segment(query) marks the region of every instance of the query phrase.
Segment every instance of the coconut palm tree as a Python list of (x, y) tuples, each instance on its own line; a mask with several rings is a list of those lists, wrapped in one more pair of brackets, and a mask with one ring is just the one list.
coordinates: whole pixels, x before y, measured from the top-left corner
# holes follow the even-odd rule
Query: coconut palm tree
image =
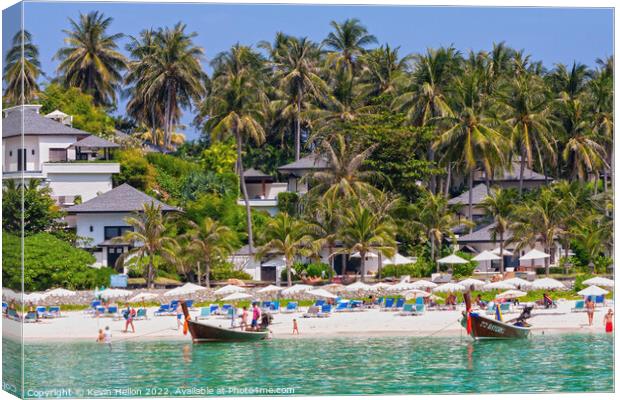
[(261, 56), (250, 48), (245, 46), (234, 45), (229, 52), (220, 53), (213, 61), (214, 73), (211, 92), (205, 99), (201, 105), (200, 112), (196, 120), (196, 124), (202, 124), (204, 133), (209, 133), (215, 140), (227, 140), (230, 136), (236, 141), (237, 161), (236, 169), (239, 176), (245, 204), (248, 234), (249, 253), (253, 254), (254, 249), (251, 212), (246, 184), (243, 178), (244, 170), (242, 155), (244, 145), (249, 139), (259, 145), (265, 141), (265, 132), (261, 124), (263, 110), (267, 102), (264, 93), (261, 72), (264, 62)]
[(126, 59), (118, 50), (117, 41), (123, 37), (122, 33), (108, 35), (107, 31), (113, 19), (97, 11), (86, 14), (80, 14), (79, 22), (69, 18), (71, 29), (63, 31), (67, 36), (64, 41), (67, 46), (59, 49), (54, 58), (59, 60), (58, 72), (62, 75), (62, 79), (67, 86), (78, 87), (84, 92), (92, 95), (95, 104), (107, 106), (114, 105), (116, 101), (116, 93), (122, 80), (121, 71), (126, 68)]
[(311, 225), (312, 233), (314, 237), (320, 239), (327, 248), (328, 252), (328, 258), (330, 266), (334, 271), (334, 250), (337, 244), (338, 234), (340, 229), (341, 209), (338, 202), (331, 198), (319, 198), (311, 199), (307, 198), (312, 201), (304, 209), (306, 215), (304, 217), (305, 221)]
[(361, 56), (362, 70), (360, 84), (360, 91), (364, 97), (370, 98), (388, 94), (393, 95), (397, 88), (398, 83), (404, 79), (407, 69), (407, 64), (408, 58), (398, 58), (399, 47), (391, 48), (388, 43), (370, 51)]
[(366, 27), (362, 25), (358, 19), (347, 19), (342, 24), (332, 20), (330, 24), (335, 31), (330, 32), (322, 44), (326, 48), (331, 52), (328, 55), (328, 65), (335, 65), (337, 70), (346, 69), (352, 72), (357, 68), (356, 58), (365, 52), (367, 46), (377, 43), (376, 37), (368, 33)]
[(587, 88), (587, 82), (591, 74), (585, 65), (575, 62), (574, 62), (569, 72), (567, 65), (561, 64), (557, 64), (555, 69), (546, 77), (554, 93), (557, 93), (561, 95), (564, 93), (569, 99), (574, 100), (578, 98)]
[(500, 272), (504, 273), (504, 257), (503, 259), (505, 240), (505, 236), (509, 229), (511, 219), (514, 211), (516, 195), (512, 189), (495, 188), (490, 195), (486, 196), (478, 206), (484, 211), (485, 215), (493, 220), (493, 226), (491, 230), (492, 239), (495, 240), (499, 235), (500, 258)]
[(20, 30), (12, 39), (12, 46), (6, 54), (5, 59), (4, 75), (3, 78), (5, 82), (4, 100), (9, 104), (26, 104), (31, 102), (37, 95), (40, 90), (37, 81), (42, 74), (39, 58), (39, 51), (37, 46), (32, 43), (32, 36), (27, 30)]
[(293, 218), (286, 212), (278, 214), (268, 222), (264, 230), (264, 243), (258, 250), (255, 258), (259, 259), (270, 253), (275, 253), (283, 255), (286, 263), (287, 279), (287, 283), (290, 288), (292, 281), (291, 268), (297, 257), (305, 255), (308, 256), (316, 252), (314, 239), (306, 222)]
[(329, 91), (326, 84), (320, 76), (318, 63), (320, 50), (317, 45), (306, 38), (299, 38), (288, 37), (281, 46), (274, 54), (275, 79), (279, 82), (280, 88), (288, 99), (289, 107), (295, 118), (295, 160), (300, 160), (301, 142), (301, 120), (305, 102), (308, 97), (319, 98)]
[[(173, 28), (161, 28), (153, 34), (146, 32), (142, 37), (142, 42), (132, 42), (134, 59), (131, 64), (132, 70), (128, 77), (128, 82), (135, 84), (133, 94), (137, 102), (143, 104), (146, 109), (143, 113), (151, 113), (151, 119), (163, 108), (163, 115), (159, 116), (163, 120), (164, 144), (168, 147), (171, 143), (171, 135), (173, 126), (179, 123), (181, 109), (188, 108), (200, 101), (202, 96), (206, 93), (204, 83), (206, 76), (202, 70), (201, 62), (204, 52), (203, 48), (194, 45), (193, 40), (197, 33), (185, 33), (186, 25), (178, 22)], [(158, 109), (154, 106), (157, 102), (161, 104)]]
[(365, 281), (366, 269), (365, 258), (368, 253), (372, 252), (378, 254), (380, 253), (388, 257), (394, 256), (396, 249), (395, 233), (396, 228), (389, 220), (382, 216), (374, 213), (357, 201), (356, 204), (348, 209), (343, 216), (340, 237), (345, 247), (339, 253), (359, 253), (361, 260), (360, 272), (362, 281)]
[[(209, 217), (205, 217), (200, 225), (190, 220), (190, 229), (186, 236), (189, 242), (188, 248), (196, 253), (199, 259), (204, 261), (205, 284), (207, 288), (211, 287), (209, 279), (210, 269), (214, 262), (225, 260), (234, 250), (233, 243), (235, 240), (235, 236), (232, 230)], [(200, 284), (200, 274), (201, 276), (200, 266), (198, 266), (198, 284)]]
[(148, 265), (146, 277), (147, 288), (153, 288), (155, 276), (155, 268), (154, 259), (157, 254), (173, 262), (175, 258), (175, 249), (178, 248), (178, 243), (171, 237), (167, 236), (167, 226), (170, 220), (169, 216), (163, 214), (161, 205), (151, 202), (150, 204), (145, 203), (142, 210), (134, 213), (132, 216), (125, 218), (125, 223), (133, 229), (128, 230), (120, 237), (112, 238), (113, 242), (132, 243), (132, 248), (117, 259), (117, 266), (122, 266), (127, 258), (131, 256), (144, 257), (148, 257)]

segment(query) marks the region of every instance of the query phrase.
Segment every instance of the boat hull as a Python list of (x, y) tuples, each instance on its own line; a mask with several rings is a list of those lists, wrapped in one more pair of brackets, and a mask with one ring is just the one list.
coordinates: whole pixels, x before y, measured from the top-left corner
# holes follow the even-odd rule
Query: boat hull
[[(512, 325), (486, 317), (474, 312), (470, 312), (471, 324), (471, 330), (470, 334), (475, 340), (482, 339), (527, 339), (530, 335), (530, 329), (526, 327), (520, 327)], [(462, 323), (466, 328), (468, 322), (464, 316)]]
[(218, 327), (191, 320), (188, 322), (188, 328), (194, 342), (244, 342), (264, 340), (268, 337), (268, 331), (244, 331)]

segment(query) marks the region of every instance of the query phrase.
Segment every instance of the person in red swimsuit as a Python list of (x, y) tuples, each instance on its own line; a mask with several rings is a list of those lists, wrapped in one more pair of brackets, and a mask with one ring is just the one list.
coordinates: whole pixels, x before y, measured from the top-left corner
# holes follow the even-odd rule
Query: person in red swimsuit
[(605, 332), (610, 333), (613, 331), (613, 312), (610, 308), (604, 318), (604, 320)]

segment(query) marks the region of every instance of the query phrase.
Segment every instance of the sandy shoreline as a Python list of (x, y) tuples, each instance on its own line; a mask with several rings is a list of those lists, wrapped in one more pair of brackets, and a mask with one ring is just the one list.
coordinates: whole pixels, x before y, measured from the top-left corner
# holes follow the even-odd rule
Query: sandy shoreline
[[(303, 311), (291, 314), (275, 314), (271, 329), (273, 338), (280, 339), (328, 338), (347, 337), (396, 337), (465, 336), (466, 332), (459, 324), (461, 310), (451, 311), (429, 311), (420, 316), (401, 316), (396, 312), (387, 312), (372, 309), (367, 311), (355, 312), (335, 313), (326, 318), (303, 318)], [(190, 335), (184, 336), (181, 329), (177, 330), (177, 322), (174, 316), (153, 317), (156, 307), (148, 310), (149, 319), (135, 321), (136, 333), (124, 333), (124, 320), (114, 320), (110, 318), (95, 318), (80, 311), (63, 313), (62, 318), (48, 320), (23, 325), (23, 339), (27, 342), (94, 341), (99, 330), (109, 326), (113, 335), (113, 342), (155, 340), (169, 340), (190, 341)], [(571, 312), (572, 301), (560, 302), (558, 309), (548, 310), (534, 310), (530, 321), (533, 326), (532, 335), (541, 335), (571, 333), (603, 333), (603, 315), (609, 307), (598, 308), (595, 314), (593, 327), (588, 326), (586, 313), (580, 312)], [(3, 335), (20, 340), (20, 323), (3, 318)], [(230, 320), (223, 317), (212, 317), (201, 321), (218, 326), (230, 327)], [(297, 319), (301, 335), (291, 335), (293, 317)], [(519, 313), (510, 313), (505, 318), (515, 318)], [(192, 316), (199, 314), (197, 310), (192, 312)]]

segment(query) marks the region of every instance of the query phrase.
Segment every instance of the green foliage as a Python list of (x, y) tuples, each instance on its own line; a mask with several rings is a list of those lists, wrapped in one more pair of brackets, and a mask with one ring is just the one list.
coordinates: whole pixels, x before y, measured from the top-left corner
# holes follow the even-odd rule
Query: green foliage
[(146, 154), (146, 160), (159, 171), (164, 171), (171, 176), (178, 178), (185, 176), (193, 172), (202, 170), (198, 164), (170, 155), (157, 152), (151, 152)]
[(205, 172), (192, 172), (183, 179), (180, 189), (180, 196), (184, 201), (191, 200), (195, 200), (201, 195), (205, 193), (210, 193), (215, 194), (223, 198), (228, 198), (236, 200), (239, 196), (239, 180), (237, 175), (233, 173), (218, 174), (211, 171)]
[(223, 262), (212, 266), (210, 272), (210, 279), (216, 281), (223, 281), (228, 279), (232, 279), (251, 280), (252, 277), (250, 275), (243, 271), (235, 269), (232, 263), (227, 262)]
[[(311, 278), (321, 278), (325, 280), (331, 279), (334, 273), (332, 269), (328, 264), (322, 263), (312, 263), (306, 264), (299, 262), (293, 264), (291, 272), (292, 280), (300, 280), (304, 277)], [(282, 269), (280, 277), (282, 281), (287, 281), (287, 274), (286, 269)]]
[(593, 277), (594, 276), (588, 273), (582, 273), (580, 274), (579, 274), (575, 277), (574, 288), (573, 288), (575, 292), (578, 292), (584, 289), (588, 286), (583, 283), (583, 281), (587, 280)]
[(299, 195), (294, 192), (282, 192), (278, 194), (277, 198), (278, 202), (278, 211), (287, 213), (290, 215), (295, 216), (297, 215), (299, 200)]
[(478, 264), (470, 259), (474, 258), (470, 255), (472, 254), (461, 252), (460, 251), (455, 253), (460, 257), (471, 262), (464, 264), (456, 264), (451, 266), (452, 270), (452, 274), (454, 278), (468, 277), (472, 275), (474, 270)]
[(113, 174), (113, 181), (115, 186), (126, 183), (141, 191), (147, 191), (154, 187), (156, 170), (144, 157), (141, 151), (136, 149), (118, 151), (116, 157), (120, 164), (120, 174)]
[(233, 173), (235, 168), (237, 157), (235, 145), (232, 141), (223, 142), (215, 141), (206, 149), (202, 152), (201, 159), (206, 170), (220, 174), (227, 173)]
[(41, 113), (46, 114), (55, 110), (59, 110), (73, 117), (72, 127), (100, 136), (109, 138), (113, 134), (114, 128), (114, 120), (108, 115), (102, 107), (95, 106), (92, 96), (81, 92), (78, 88), (74, 87), (66, 88), (54, 83), (47, 86), (45, 90), (40, 94), (40, 99), (42, 106)]
[(3, 187), (2, 210), (2, 222), (3, 230), (14, 233), (21, 232), (22, 224), (22, 194), (23, 196), (23, 228), (26, 235), (47, 230), (56, 225), (55, 221), (64, 215), (51, 196), (51, 190), (46, 187), (42, 187), (40, 180), (32, 179), (24, 187), (15, 180), (6, 180)]
[[(40, 291), (56, 286), (60, 286), (72, 289), (89, 289), (98, 286), (108, 284), (110, 275), (114, 272), (109, 268), (97, 269), (89, 267), (95, 262), (95, 258), (88, 252), (74, 247), (48, 233), (38, 233), (25, 238), (24, 245), (25, 266), (24, 271), (24, 283), (26, 291)], [(2, 248), (3, 262), (3, 285), (21, 291), (21, 252), (20, 238), (3, 232), (3, 244)]]
[(396, 277), (396, 278), (407, 275), (420, 278), (430, 276), (434, 269), (433, 265), (428, 260), (423, 257), (419, 257), (416, 262), (412, 264), (386, 265), (382, 267), (381, 276), (384, 277)]

